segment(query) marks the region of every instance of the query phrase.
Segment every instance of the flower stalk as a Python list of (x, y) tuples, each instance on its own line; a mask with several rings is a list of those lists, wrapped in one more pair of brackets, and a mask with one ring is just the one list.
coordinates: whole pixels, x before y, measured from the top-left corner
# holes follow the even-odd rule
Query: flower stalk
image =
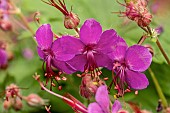
[[(35, 32), (34, 34), (33, 28), (32, 30), (31, 27), (29, 25), (27, 20), (21, 11), (18, 13), (18, 15), (21, 19), (26, 27), (33, 36), (34, 36)], [(33, 40), (35, 41), (34, 37)]]
[(88, 113), (86, 108), (79, 103), (75, 102), (72, 100), (66, 97), (53, 92), (45, 87), (43, 83), (41, 82), (39, 77), (41, 77), (39, 75), (35, 75), (34, 77), (39, 83), (42, 89), (51, 94), (62, 99), (63, 100), (70, 106), (74, 109), (82, 112), (83, 113)]
[(170, 61), (166, 53), (160, 43), (158, 39), (158, 37), (156, 43), (161, 52), (169, 65), (170, 65)]
[(24, 25), (33, 36), (32, 38), (36, 44), (35, 38), (34, 40), (34, 35), (35, 35), (34, 31), (29, 25), (28, 21), (27, 20), (20, 9), (16, 7), (16, 6), (12, 1), (11, 4), (14, 9), (15, 12), (16, 10), (16, 13), (20, 18), (23, 22)]
[[(168, 64), (170, 65), (170, 61), (166, 53), (161, 45), (161, 44), (158, 39), (158, 37), (156, 37), (156, 43), (158, 47), (163, 55)], [(148, 26), (147, 25), (148, 32), (150, 35), (151, 37), (153, 34), (150, 27)]]
[[(151, 68), (148, 68), (148, 70), (154, 83), (156, 89), (159, 96), (162, 101), (163, 107), (166, 108), (168, 107), (168, 104), (166, 99), (159, 84), (157, 79), (156, 78), (154, 73)], [(168, 63), (169, 65), (170, 63), (170, 62), (167, 55), (166, 54), (160, 43), (158, 39), (158, 37), (156, 37), (157, 41), (156, 39), (156, 44), (157, 44), (161, 52), (165, 58)], [(138, 42), (139, 45), (141, 45), (145, 40), (148, 36), (144, 35), (143, 35)], [(146, 32), (150, 34), (150, 36), (152, 36), (152, 32), (150, 27), (148, 25), (147, 28), (148, 32)]]
[(150, 67), (148, 70), (155, 85), (155, 87), (159, 96), (162, 101), (163, 107), (166, 108), (168, 107), (168, 104), (166, 99), (159, 84), (157, 79), (156, 78), (154, 73)]
[(137, 44), (139, 45), (143, 45), (142, 44), (148, 36), (144, 35), (140, 38), (140, 39)]

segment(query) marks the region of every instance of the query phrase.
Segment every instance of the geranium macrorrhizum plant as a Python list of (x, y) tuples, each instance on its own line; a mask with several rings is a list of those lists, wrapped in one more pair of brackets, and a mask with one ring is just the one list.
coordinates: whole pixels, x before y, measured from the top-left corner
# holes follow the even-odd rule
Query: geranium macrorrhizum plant
[[(43, 71), (45, 72), (44, 76), (46, 77), (46, 83), (41, 82), (39, 76), (35, 76), (35, 79), (39, 82), (42, 89), (64, 100), (68, 105), (72, 107), (75, 112), (92, 113), (128, 113), (128, 111), (122, 109), (121, 101), (119, 101), (118, 97), (122, 97), (128, 92), (141, 90), (147, 88), (149, 84), (149, 82), (147, 78), (143, 72), (147, 70), (150, 66), (152, 61), (153, 51), (152, 47), (150, 45), (146, 46), (141, 46), (145, 39), (149, 37), (154, 38), (157, 44), (169, 65), (170, 62), (166, 54), (161, 46), (159, 42), (158, 37), (163, 31), (160, 29), (153, 29), (149, 26), (152, 21), (152, 15), (148, 9), (148, 2), (145, 0), (125, 0), (125, 4), (120, 4), (125, 7), (125, 12), (117, 12), (122, 16), (124, 16), (133, 21), (141, 28), (146, 32), (137, 43), (129, 47), (126, 42), (122, 37), (117, 34), (116, 30), (112, 29), (102, 31), (102, 26), (93, 18), (85, 20), (84, 24), (79, 28), (80, 19), (77, 14), (73, 13), (72, 10), (69, 12), (64, 1), (60, 0), (55, 1), (55, 0), (42, 1), (47, 4), (54, 7), (62, 13), (64, 17), (64, 25), (66, 29), (72, 29), (76, 31), (76, 35), (63, 35), (59, 36), (52, 31), (50, 24), (44, 24), (40, 26), (36, 32), (32, 31), (29, 26), (26, 19), (21, 13), (16, 11), (18, 11), (16, 7), (12, 8), (12, 13), (10, 7), (6, 7), (11, 3), (8, 3), (4, 0), (0, 3), (0, 8), (2, 15), (0, 22), (0, 28), (5, 31), (13, 29), (8, 22), (8, 18), (9, 14), (13, 14), (13, 9), (15, 13), (20, 15), (26, 28), (34, 35), (35, 34), (35, 39), (37, 46), (37, 51), (40, 58), (43, 62)], [(88, 100), (88, 108), (70, 94), (63, 96), (56, 93), (52, 92), (52, 86), (56, 86), (55, 82), (57, 82), (59, 86), (59, 90), (61, 90), (63, 86), (60, 86), (60, 80), (67, 80), (68, 74), (74, 74), (77, 73), (82, 73), (76, 75), (82, 78), (82, 81), (80, 87), (80, 94)], [(8, 62), (7, 59), (7, 54), (4, 47), (0, 43), (0, 68), (6, 68)], [(26, 98), (21, 97), (28, 101), (30, 105), (38, 105), (38, 103), (44, 103), (44, 101), (35, 94), (29, 96)], [(168, 112), (166, 100), (164, 100), (164, 97), (159, 97), (164, 101), (159, 103), (157, 111), (161, 111), (163, 109)], [(139, 109), (136, 104), (129, 102), (129, 104), (135, 112), (143, 113), (148, 112)], [(110, 98), (112, 96), (109, 96), (110, 90), (116, 90), (114, 104)], [(107, 68), (108, 71), (111, 71), (112, 75), (104, 75), (101, 70), (103, 68)], [(110, 78), (112, 79), (111, 85), (107, 86), (106, 80)], [(49, 91), (46, 87), (49, 80), (51, 86)], [(148, 69), (152, 76), (154, 76), (151, 69)], [(155, 87), (159, 87), (159, 83), (155, 83)], [(6, 100), (4, 105), (8, 105), (9, 102)], [(46, 108), (47, 112), (50, 113), (50, 108)], [(39, 102), (34, 103), (35, 97)], [(158, 89), (159, 95), (162, 95), (160, 90)], [(94, 96), (96, 102), (92, 102)], [(114, 89), (110, 88), (114, 85)], [(155, 81), (154, 77), (153, 79), (154, 83)], [(10, 6), (15, 6), (14, 4)]]

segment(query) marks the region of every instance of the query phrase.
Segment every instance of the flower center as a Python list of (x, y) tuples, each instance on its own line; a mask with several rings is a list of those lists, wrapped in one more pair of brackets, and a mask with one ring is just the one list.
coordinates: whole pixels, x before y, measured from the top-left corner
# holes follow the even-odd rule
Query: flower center
[(116, 77), (115, 75), (113, 79), (114, 79), (115, 88), (118, 90), (118, 96), (123, 96), (125, 92), (126, 81), (125, 78), (125, 71), (127, 67), (125, 63), (123, 62), (124, 63), (116, 62), (114, 63), (113, 64), (113, 70), (116, 74)]
[(95, 71), (93, 70), (98, 67), (97, 66), (94, 56), (94, 53), (96, 53), (95, 48), (95, 44), (88, 44), (90, 45), (86, 45), (84, 49), (83, 54), (86, 55), (87, 61), (86, 65), (85, 66), (85, 70), (91, 71)]
[(50, 49), (46, 49), (42, 51), (44, 52), (46, 58), (50, 56), (52, 59), (54, 56), (54, 54), (52, 50)]
[(86, 45), (83, 52), (85, 54), (87, 54), (88, 51), (92, 51), (95, 52), (95, 44), (88, 44), (90, 45)]

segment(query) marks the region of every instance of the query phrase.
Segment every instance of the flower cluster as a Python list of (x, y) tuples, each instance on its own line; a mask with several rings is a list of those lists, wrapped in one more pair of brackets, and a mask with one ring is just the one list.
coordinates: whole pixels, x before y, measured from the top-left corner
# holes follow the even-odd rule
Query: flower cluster
[[(70, 66), (66, 61), (71, 59), (73, 56), (69, 54), (63, 54), (62, 52), (61, 39), (58, 39), (53, 42), (53, 33), (49, 24), (44, 24), (37, 30), (36, 35), (37, 44), (38, 44), (37, 48), (38, 54), (42, 60), (46, 63), (46, 72), (45, 76), (47, 77), (47, 83), (50, 78), (52, 82), (53, 80), (53, 79), (57, 81), (60, 80), (60, 73), (61, 71), (66, 73), (69, 74), (73, 73), (76, 70)], [(53, 72), (52, 67), (59, 69), (59, 71), (58, 73), (54, 73), (54, 70)]]
[(23, 107), (23, 102), (21, 101), (25, 100), (27, 103), (29, 105), (33, 107), (41, 106), (43, 105), (47, 105), (47, 103), (48, 101), (43, 99), (36, 94), (31, 94), (27, 96), (23, 96), (21, 93), (21, 92), (20, 88), (17, 85), (13, 84), (9, 84), (11, 85), (7, 86), (5, 92), (6, 98), (3, 103), (3, 108), (8, 111), (11, 107), (12, 108), (17, 111), (22, 109)]
[(133, 89), (138, 90), (146, 88), (148, 85), (148, 81), (145, 75), (141, 73), (147, 69), (151, 65), (152, 56), (148, 50), (148, 49), (142, 46), (138, 45), (134, 45), (128, 48), (128, 47), (124, 39), (117, 35), (116, 31), (112, 29), (102, 32), (102, 28), (99, 22), (93, 19), (89, 19), (85, 21), (80, 30), (80, 38), (78, 38), (68, 35), (63, 36), (57, 39), (53, 43), (53, 34), (51, 28), (49, 24), (44, 24), (37, 30), (36, 35), (36, 39), (38, 44), (38, 48), (37, 46), (39, 56), (46, 62), (46, 74), (47, 78), (55, 78), (55, 79), (60, 77), (60, 75), (56, 75), (56, 73), (54, 73), (52, 68), (54, 67), (67, 74), (70, 74), (79, 71), (87, 73), (89, 72), (91, 73), (92, 81), (96, 81), (97, 83), (100, 81), (99, 72), (100, 72), (99, 67), (104, 67), (109, 69), (113, 71), (116, 75), (113, 79), (118, 92), (122, 96), (124, 93), (124, 86), (127, 86), (128, 89)]
[(147, 8), (148, 2), (147, 0), (125, 0), (126, 4), (126, 5), (119, 3), (122, 5), (126, 7), (126, 10), (127, 11), (123, 12), (120, 13), (127, 17), (131, 20), (136, 22), (140, 27), (144, 27), (148, 26), (151, 22), (152, 16)]

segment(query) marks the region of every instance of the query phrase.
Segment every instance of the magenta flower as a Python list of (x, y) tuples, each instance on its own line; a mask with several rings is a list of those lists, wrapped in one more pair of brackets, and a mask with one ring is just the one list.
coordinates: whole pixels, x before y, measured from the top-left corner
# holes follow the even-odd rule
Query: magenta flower
[(116, 99), (112, 107), (112, 110), (109, 109), (110, 101), (108, 93), (107, 86), (105, 85), (103, 85), (99, 87), (96, 93), (95, 98), (96, 102), (94, 102), (90, 104), (89, 103), (88, 109), (88, 113), (109, 113), (111, 112), (109, 111), (113, 111), (112, 112), (112, 113), (116, 113), (122, 108), (121, 103), (117, 100)]
[(160, 27), (155, 28), (155, 30), (159, 36), (160, 35), (164, 32), (164, 30), (163, 26), (158, 26)]
[[(53, 33), (51, 29), (51, 26), (49, 24), (45, 24), (40, 27), (39, 28), (36, 32), (36, 40), (38, 44), (37, 51), (38, 49), (38, 53), (41, 59), (43, 59), (46, 63), (46, 67), (47, 77), (50, 77), (56, 74), (52, 71), (51, 66), (55, 67), (61, 71), (62, 71), (68, 74), (73, 73), (75, 70), (72, 69), (66, 61), (65, 63), (65, 61), (70, 59), (70, 56), (72, 59), (72, 55), (67, 54), (63, 55), (62, 54), (61, 50), (62, 50), (60, 43), (60, 39), (58, 39), (53, 42)], [(64, 60), (63, 59), (64, 57)]]
[(152, 56), (148, 49), (142, 46), (138, 45), (134, 45), (128, 48), (128, 47), (123, 39), (121, 40), (123, 41), (117, 42), (113, 45), (116, 47), (112, 50), (115, 50), (111, 53), (109, 55), (113, 62), (113, 70), (116, 74), (116, 76), (114, 78), (114, 82), (118, 90), (118, 94), (122, 96), (124, 93), (124, 86), (129, 86), (127, 87), (128, 89), (131, 88), (136, 90), (140, 90), (143, 89), (147, 87), (149, 83), (147, 78), (146, 78), (145, 74), (144, 74), (140, 72), (144, 72), (150, 65), (152, 60)]
[(68, 63), (74, 67), (77, 70), (82, 72), (88, 70), (88, 71), (92, 71), (96, 68), (100, 67), (104, 67), (111, 68), (112, 66), (110, 58), (106, 55), (113, 50), (111, 48), (111, 47), (113, 43), (120, 39), (118, 35), (117, 37), (116, 31), (112, 30), (107, 30), (102, 33), (102, 28), (100, 24), (96, 20), (92, 19), (89, 19), (85, 21), (80, 30), (80, 38), (76, 38), (72, 36), (62, 36), (61, 41), (63, 49), (63, 53), (66, 54), (70, 54), (74, 56)]
[(29, 48), (24, 48), (22, 52), (23, 57), (27, 59), (27, 60), (31, 60), (34, 56), (33, 50)]
[(0, 48), (0, 68), (2, 68), (6, 65), (7, 65), (8, 60), (6, 51), (5, 50)]

